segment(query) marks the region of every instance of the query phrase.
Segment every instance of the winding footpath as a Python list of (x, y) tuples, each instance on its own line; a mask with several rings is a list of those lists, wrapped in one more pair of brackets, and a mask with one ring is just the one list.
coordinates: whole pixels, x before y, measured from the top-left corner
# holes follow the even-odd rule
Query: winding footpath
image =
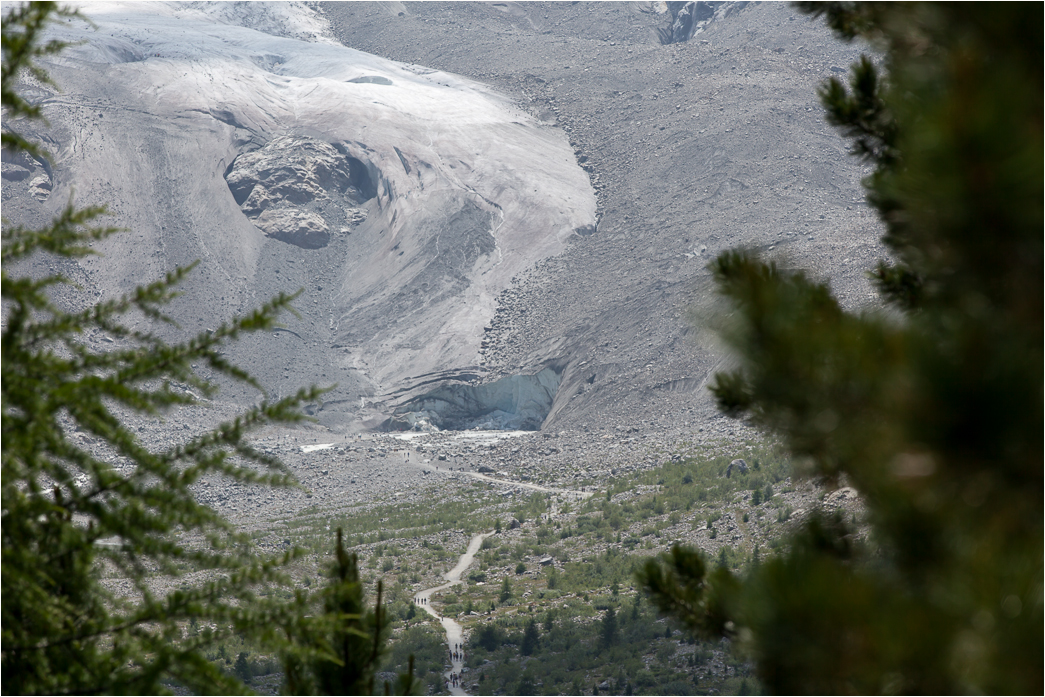
[(548, 493), (564, 495), (571, 498), (584, 500), (592, 496), (594, 492), (588, 492), (543, 486), (526, 482), (491, 477), (477, 472), (462, 470), (456, 471), (449, 467), (442, 469), (437, 465), (419, 458), (408, 449), (402, 452), (405, 463), (415, 466), (433, 470), (441, 474), (447, 474), (453, 476), (466, 476), (486, 482), (511, 488), (521, 488)]
[[(446, 634), (448, 654), (451, 658), (450, 668), (443, 673), (451, 695), (468, 695), (460, 685), (450, 685), (450, 675), (455, 674), (460, 678), (464, 669), (463, 650), (464, 641), (463, 628), (454, 619), (439, 615), (430, 604), (432, 595), (463, 583), (461, 577), (471, 564), (486, 538), (497, 533), (492, 531), (475, 535), (470, 541), (466, 551), (460, 558), (457, 565), (443, 575), (446, 583), (417, 592), (414, 596), (414, 603), (440, 622)], [(593, 496), (592, 492), (547, 487), (530, 483), (492, 477), (477, 472), (461, 470), (455, 471), (451, 468), (441, 469), (438, 465), (423, 459), (409, 449), (405, 449), (400, 452), (406, 464), (454, 476), (466, 476), (496, 485), (562, 495), (575, 500), (583, 500)], [(334, 447), (334, 443), (302, 445), (304, 453)], [(458, 652), (458, 658), (453, 658), (455, 648)]]
[[(432, 616), (439, 620), (446, 633), (448, 654), (451, 658), (451, 668), (444, 673), (448, 686), (451, 673), (461, 677), (464, 665), (463, 654), (459, 653), (457, 658), (452, 658), (455, 647), (460, 647), (463, 652), (464, 639), (462, 626), (451, 618), (440, 616), (432, 607), (430, 602), (432, 595), (463, 583), (461, 577), (471, 564), (482, 546), (483, 540), (497, 533), (493, 531), (475, 535), (470, 541), (466, 551), (460, 558), (457, 565), (443, 575), (447, 582), (438, 586), (420, 591), (414, 595), (414, 602)], [(592, 496), (590, 492), (549, 488), (527, 483), (502, 480), (471, 472), (453, 472), (453, 474), (464, 474), (496, 484), (520, 487), (550, 493), (564, 494), (582, 499)], [(449, 685), (450, 695), (467, 695), (462, 687)], [(410, 462), (410, 455), (406, 454), (405, 459)]]
[[(454, 648), (459, 645), (463, 648), (463, 631), (461, 625), (453, 619), (440, 616), (431, 606), (430, 601), (433, 594), (462, 583), (460, 577), (473, 561), (476, 554), (480, 549), (484, 539), (496, 533), (492, 532), (478, 534), (472, 538), (466, 550), (455, 567), (443, 575), (447, 582), (439, 586), (419, 591), (414, 597), (414, 602), (441, 622), (447, 637), (448, 655), (452, 656)], [(451, 668), (443, 674), (447, 681), (452, 673), (461, 676), (464, 665), (463, 658), (451, 659)], [(451, 686), (449, 690), (451, 695), (467, 695), (460, 686)]]

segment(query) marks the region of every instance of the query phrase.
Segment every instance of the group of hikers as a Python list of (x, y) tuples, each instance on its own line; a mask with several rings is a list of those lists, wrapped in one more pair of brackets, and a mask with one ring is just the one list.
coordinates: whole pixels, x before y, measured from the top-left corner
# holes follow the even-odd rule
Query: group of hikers
[(414, 598), (415, 604), (426, 605), (427, 603), (427, 598), (422, 598), (424, 597), (418, 598), (416, 597)]
[[(450, 656), (452, 661), (464, 661), (464, 656), (460, 643), (450, 645)], [(456, 687), (460, 687), (460, 675), (454, 672), (451, 672), (447, 681), (447, 688)]]

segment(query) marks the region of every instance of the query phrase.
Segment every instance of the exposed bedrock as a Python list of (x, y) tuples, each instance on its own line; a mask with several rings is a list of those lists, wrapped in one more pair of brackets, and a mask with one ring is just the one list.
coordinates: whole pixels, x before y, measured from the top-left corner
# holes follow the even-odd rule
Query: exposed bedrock
[(546, 368), (533, 375), (512, 375), (487, 384), (451, 384), (441, 386), (421, 396), (411, 399), (397, 409), (384, 426), (389, 430), (425, 430), (430, 427), (441, 429), (464, 430), (473, 428), (519, 430), (538, 430), (550, 411), (561, 380), (561, 373), (553, 368)]
[(668, 2), (667, 7), (673, 20), (669, 27), (661, 28), (658, 33), (662, 43), (666, 44), (686, 42), (696, 35), (703, 32), (712, 22), (732, 16), (744, 8), (748, 3), (742, 0), (708, 1), (698, 0)]
[(267, 236), (308, 249), (317, 249), (328, 245), (331, 235), (330, 230), (345, 232), (366, 219), (366, 211), (358, 207), (376, 195), (376, 189), (365, 164), (331, 144), (304, 136), (281, 136), (267, 143), (259, 149), (237, 156), (225, 175), (231, 194), (245, 215)]

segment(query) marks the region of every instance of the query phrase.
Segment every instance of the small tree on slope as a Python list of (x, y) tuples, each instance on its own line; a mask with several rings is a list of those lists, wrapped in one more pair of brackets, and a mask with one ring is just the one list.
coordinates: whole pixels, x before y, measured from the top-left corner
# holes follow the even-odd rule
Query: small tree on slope
[[(376, 601), (373, 610), (367, 609), (364, 585), (359, 576), (357, 555), (346, 551), (343, 545), (342, 529), (338, 528), (334, 560), (330, 566), (327, 583), (317, 597), (321, 605), (314, 617), (301, 613), (297, 621), (285, 629), (289, 642), (282, 655), (286, 681), (285, 691), (289, 694), (361, 695), (375, 693), (375, 674), (385, 653), (389, 625), (382, 603), (382, 583), (378, 581)], [(411, 694), (422, 685), (414, 679), (414, 658), (410, 655), (407, 674), (399, 676), (395, 686), (396, 694)], [(392, 694), (393, 684), (384, 683), (383, 694)], [(307, 606), (307, 598), (299, 593), (299, 601)]]

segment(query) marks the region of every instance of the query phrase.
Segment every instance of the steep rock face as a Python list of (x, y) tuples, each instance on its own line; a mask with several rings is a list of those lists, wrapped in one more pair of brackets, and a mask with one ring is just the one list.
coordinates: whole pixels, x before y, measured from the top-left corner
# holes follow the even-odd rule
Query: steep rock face
[(685, 42), (702, 32), (714, 21), (720, 21), (734, 15), (744, 9), (748, 2), (734, 0), (718, 1), (691, 0), (687, 2), (670, 2), (666, 3), (673, 19), (671, 25), (660, 30), (661, 42), (667, 44)]
[[(248, 337), (230, 349), (230, 358), (250, 368), (275, 396), (309, 383), (338, 384), (316, 415), (329, 426), (378, 422), (391, 412), (389, 398), (424, 375), (473, 367), (498, 294), (538, 261), (561, 252), (572, 237), (596, 226), (594, 193), (563, 132), (541, 123), (486, 86), (444, 72), (398, 63), (340, 46), (325, 36), (313, 10), (303, 4), (91, 3), (81, 9), (96, 25), (75, 21), (54, 25), (50, 37), (75, 43), (46, 66), (63, 91), (28, 85), (51, 125), (4, 123), (45, 141), (55, 156), (52, 197), (36, 199), (18, 162), (4, 168), (5, 215), (14, 222), (46, 220), (75, 191), (78, 205), (108, 204), (114, 216), (105, 222), (130, 230), (96, 245), (102, 256), (76, 261), (68, 274), (86, 289), (82, 302), (127, 290), (178, 265), (201, 261), (171, 311), (186, 331), (202, 330), (254, 307), (281, 291), (303, 291), (281, 331)], [(248, 400), (253, 396), (230, 386), (221, 399)]]

